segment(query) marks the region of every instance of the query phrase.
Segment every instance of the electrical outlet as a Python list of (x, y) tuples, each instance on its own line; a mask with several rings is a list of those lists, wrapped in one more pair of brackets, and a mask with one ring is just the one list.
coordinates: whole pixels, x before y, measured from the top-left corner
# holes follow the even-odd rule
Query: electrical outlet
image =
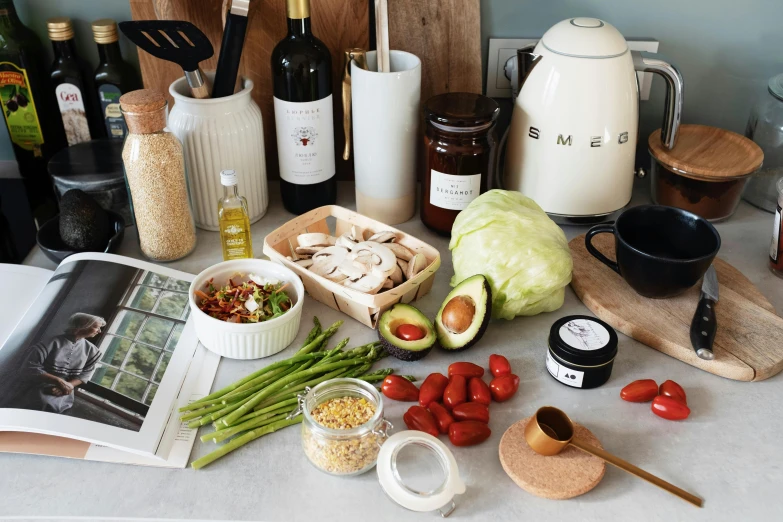
[[(527, 38), (499, 39), (491, 38), (489, 43), (486, 96), (500, 98), (512, 98), (512, 89), (510, 81), (506, 75), (504, 67), (507, 61), (516, 55), (516, 50), (525, 46), (537, 43), (540, 38)], [(649, 52), (654, 53), (658, 51), (659, 44), (657, 40), (646, 38), (627, 38), (628, 45), (631, 50)], [(652, 77), (652, 73), (646, 73), (638, 72), (640, 91), (640, 99), (644, 101), (649, 99)]]

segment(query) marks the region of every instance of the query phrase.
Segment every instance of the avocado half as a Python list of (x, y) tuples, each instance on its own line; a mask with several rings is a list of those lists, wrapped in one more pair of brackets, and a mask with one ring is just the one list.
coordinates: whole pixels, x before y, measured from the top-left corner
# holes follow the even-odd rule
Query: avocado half
[(450, 351), (461, 351), (469, 348), (479, 341), (486, 331), (491, 315), (492, 294), (489, 283), (484, 275), (474, 275), (460, 282), (446, 297), (435, 319), (435, 328), (438, 341), (443, 349)]
[[(429, 353), (437, 341), (437, 337), (432, 322), (418, 309), (410, 305), (398, 302), (382, 314), (379, 320), (377, 329), (379, 339), (388, 352), (393, 356), (404, 361), (413, 361), (421, 359)], [(412, 324), (423, 330), (425, 335), (421, 340), (407, 341), (396, 336), (397, 327), (404, 324)]]

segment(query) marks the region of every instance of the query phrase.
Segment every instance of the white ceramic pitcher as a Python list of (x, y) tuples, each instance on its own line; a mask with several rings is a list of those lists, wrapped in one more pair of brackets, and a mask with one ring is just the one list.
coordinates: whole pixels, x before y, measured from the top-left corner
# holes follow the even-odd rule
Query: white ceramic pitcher
[[(268, 206), (268, 190), (261, 110), (251, 97), (254, 82), (243, 78), (243, 89), (231, 96), (214, 99), (195, 99), (190, 97), (190, 89), (184, 77), (172, 82), (169, 91), (176, 101), (168, 117), (168, 126), (183, 144), (190, 192), (195, 222), (199, 228), (214, 231), (219, 230), (217, 204), (223, 192), (220, 180), (220, 170), (232, 169), (237, 172), (240, 193), (247, 198), (250, 223), (256, 222), (265, 214)], [(212, 78), (215, 73), (206, 73)]]

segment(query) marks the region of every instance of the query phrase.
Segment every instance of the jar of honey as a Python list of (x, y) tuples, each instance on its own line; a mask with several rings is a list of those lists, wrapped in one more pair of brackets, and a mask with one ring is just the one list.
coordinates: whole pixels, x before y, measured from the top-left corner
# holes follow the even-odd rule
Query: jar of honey
[(420, 212), (422, 221), (427, 227), (442, 235), (450, 235), (453, 223), (458, 213), (474, 199), (491, 188), (496, 160), (496, 139), (494, 129), (499, 110), (497, 102), (485, 96), (471, 93), (445, 93), (431, 98), (425, 103), (424, 110), (426, 125), (424, 141), (426, 162), (422, 183)]

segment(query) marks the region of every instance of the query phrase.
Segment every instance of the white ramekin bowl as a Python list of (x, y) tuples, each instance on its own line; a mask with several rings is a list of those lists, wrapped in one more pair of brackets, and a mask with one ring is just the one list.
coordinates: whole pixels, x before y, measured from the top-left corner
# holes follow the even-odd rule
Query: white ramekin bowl
[[(289, 269), (277, 263), (258, 259), (241, 259), (221, 262), (206, 269), (197, 275), (191, 284), (189, 292), (189, 303), (197, 335), (201, 343), (210, 350), (222, 356), (235, 359), (255, 359), (270, 356), (283, 350), (292, 342), (298, 333), (305, 293), (303, 284), (297, 275)], [(197, 288), (203, 290), (205, 283), (212, 278), (216, 286), (226, 285), (230, 277), (238, 273), (246, 277), (251, 273), (291, 284), (286, 290), (294, 304), (292, 308), (279, 317), (264, 322), (244, 324), (230, 323), (211, 317), (198, 308), (194, 292)]]

